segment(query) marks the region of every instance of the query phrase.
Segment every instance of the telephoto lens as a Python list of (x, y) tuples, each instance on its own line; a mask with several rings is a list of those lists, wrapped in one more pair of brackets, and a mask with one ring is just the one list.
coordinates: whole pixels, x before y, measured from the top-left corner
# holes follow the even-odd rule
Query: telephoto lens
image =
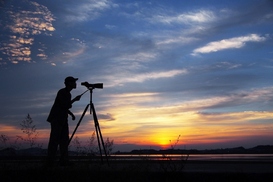
[(94, 88), (103, 89), (103, 83), (100, 83), (90, 84), (87, 82), (82, 82), (81, 85), (86, 86), (88, 88)]

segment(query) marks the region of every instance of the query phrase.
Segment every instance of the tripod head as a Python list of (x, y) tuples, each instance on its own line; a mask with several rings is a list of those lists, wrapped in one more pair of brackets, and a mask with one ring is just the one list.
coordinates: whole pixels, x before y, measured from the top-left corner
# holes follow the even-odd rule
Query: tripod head
[[(81, 96), (87, 92), (88, 91), (90, 91), (90, 105), (93, 104), (92, 101), (93, 100), (92, 97), (93, 93), (93, 89), (97, 88), (99, 89), (103, 89), (103, 83), (99, 83), (91, 84), (87, 82), (83, 82), (80, 84), (87, 87), (87, 90), (81, 94)], [(91, 110), (91, 106), (90, 109), (90, 115), (92, 111)]]
[(103, 83), (99, 83), (91, 84), (87, 82), (82, 82), (81, 85), (85, 86), (89, 89), (93, 89), (98, 88), (99, 89), (103, 89)]

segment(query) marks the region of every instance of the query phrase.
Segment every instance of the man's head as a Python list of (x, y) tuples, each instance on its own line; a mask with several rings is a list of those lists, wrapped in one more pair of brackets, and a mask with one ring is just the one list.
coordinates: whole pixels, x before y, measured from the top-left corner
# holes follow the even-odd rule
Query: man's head
[(68, 87), (72, 89), (75, 89), (76, 87), (76, 82), (78, 79), (79, 78), (75, 78), (71, 76), (65, 78), (65, 82), (64, 82), (66, 87)]

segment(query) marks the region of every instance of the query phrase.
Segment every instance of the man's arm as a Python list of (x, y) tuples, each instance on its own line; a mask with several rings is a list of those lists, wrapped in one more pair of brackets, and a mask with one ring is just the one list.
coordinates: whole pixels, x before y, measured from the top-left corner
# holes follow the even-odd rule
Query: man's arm
[(71, 106), (75, 101), (79, 101), (81, 97), (81, 95), (76, 96), (74, 99), (71, 100)]

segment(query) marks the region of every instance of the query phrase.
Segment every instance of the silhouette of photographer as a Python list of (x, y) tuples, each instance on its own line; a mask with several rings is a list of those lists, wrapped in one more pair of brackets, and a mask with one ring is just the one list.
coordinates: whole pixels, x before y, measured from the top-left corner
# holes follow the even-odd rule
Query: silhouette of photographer
[(51, 126), (51, 131), (48, 146), (48, 155), (47, 164), (49, 165), (53, 165), (57, 151), (59, 145), (60, 151), (60, 165), (63, 166), (71, 165), (68, 158), (69, 131), (68, 120), (68, 115), (72, 116), (72, 120), (75, 120), (75, 117), (73, 113), (69, 110), (72, 106), (72, 105), (75, 101), (79, 101), (81, 97), (81, 95), (76, 96), (75, 98), (71, 100), (71, 93), (72, 89), (76, 89), (77, 83), (76, 85), (76, 81), (79, 79), (70, 76), (66, 78), (65, 77), (64, 85), (65, 83), (65, 88), (60, 89), (58, 92), (53, 105), (48, 116), (47, 121), (50, 122)]

